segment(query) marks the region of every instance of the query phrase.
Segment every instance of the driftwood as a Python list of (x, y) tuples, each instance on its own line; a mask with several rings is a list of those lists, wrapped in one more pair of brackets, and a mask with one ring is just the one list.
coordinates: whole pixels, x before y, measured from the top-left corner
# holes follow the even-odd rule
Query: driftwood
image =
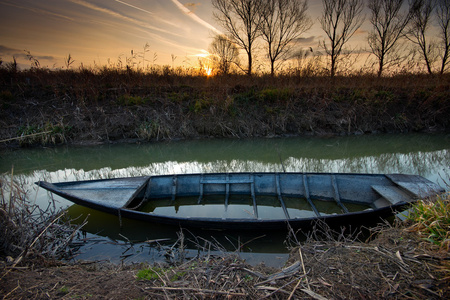
[(51, 133), (53, 131), (44, 131), (46, 132), (41, 132), (27, 135), (23, 135), (18, 137), (10, 138), (2, 140), (0, 140), (0, 143), (8, 142), (10, 141), (19, 140), (25, 138), (37, 136)]

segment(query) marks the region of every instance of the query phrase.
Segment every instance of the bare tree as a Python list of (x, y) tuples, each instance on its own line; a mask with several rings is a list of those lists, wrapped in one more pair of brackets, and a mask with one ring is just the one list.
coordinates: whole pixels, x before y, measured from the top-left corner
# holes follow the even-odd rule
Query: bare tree
[(427, 32), (431, 24), (432, 14), (435, 7), (435, 0), (410, 0), (410, 5), (411, 19), (407, 36), (410, 41), (418, 47), (421, 54), (424, 60), (429, 74), (433, 74), (432, 66), (436, 59), (435, 50), (435, 44), (429, 42), (427, 38)]
[(246, 71), (248, 75), (252, 74), (253, 55), (254, 43), (260, 34), (261, 24), (261, 10), (264, 2), (259, 0), (213, 0), (212, 3), (214, 7), (217, 11), (214, 12), (214, 17), (228, 33), (233, 42), (243, 49), (246, 52), (248, 60), (248, 66)]
[(331, 61), (331, 68), (330, 73), (332, 77), (335, 75), (338, 62), (344, 48), (344, 46), (362, 24), (364, 20), (364, 16), (362, 14), (363, 4), (363, 0), (322, 0), (323, 6), (323, 12), (320, 21), (322, 28), (325, 32), (330, 42), (329, 46), (324, 40), (322, 44)]
[(216, 35), (213, 41), (210, 46), (209, 52), (213, 55), (213, 60), (218, 69), (220, 73), (225, 75), (229, 73), (232, 65), (234, 64), (238, 64), (239, 50), (236, 45), (229, 40), (226, 36), (222, 35)]
[(307, 15), (307, 0), (267, 0), (261, 12), (262, 16), (262, 29), (261, 27), (262, 38), (266, 41), (268, 56), (271, 66), (271, 74), (273, 77), (275, 70), (275, 62), (290, 52), (295, 40), (299, 38), (302, 34), (311, 28), (312, 24), (311, 20)]
[(438, 0), (436, 10), (437, 8), (437, 16), (438, 24), (440, 31), (441, 46), (440, 53), (441, 61), (440, 74), (443, 74), (449, 64), (450, 58), (450, 0)]
[(368, 36), (368, 42), (373, 54), (375, 55), (378, 60), (378, 76), (381, 76), (385, 67), (398, 60), (397, 49), (399, 39), (403, 36), (404, 30), (409, 21), (409, 13), (401, 14), (400, 11), (405, 0), (370, 0), (368, 6), (371, 13), (370, 22), (373, 27), (373, 31), (370, 32)]

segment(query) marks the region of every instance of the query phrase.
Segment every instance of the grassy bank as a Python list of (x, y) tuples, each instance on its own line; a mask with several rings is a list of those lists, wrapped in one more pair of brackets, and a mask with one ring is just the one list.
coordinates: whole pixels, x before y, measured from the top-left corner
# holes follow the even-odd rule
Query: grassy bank
[(450, 193), (418, 203), (407, 221), (399, 223), (394, 226), (384, 224), (370, 230), (369, 238), (358, 231), (348, 234), (318, 225), (308, 236), (307, 241), (299, 242), (292, 231), (286, 238), (286, 245), (291, 251), (290, 258), (283, 269), (270, 268), (263, 265), (251, 266), (239, 257), (239, 251), (220, 255), (213, 255), (207, 251), (190, 258), (185, 251), (185, 236), (180, 232), (178, 241), (168, 250), (167, 262), (157, 264), (117, 265), (94, 262), (71, 262), (70, 242), (81, 226), (74, 227), (64, 217), (64, 213), (50, 208), (43, 210), (32, 203), (32, 196), (25, 191), (18, 182), (2, 177), (0, 183), (1, 192), (0, 207), (1, 242), (0, 255), (0, 294), (5, 299), (16, 299), (20, 298), (39, 299), (47, 298), (58, 299), (78, 298), (83, 299), (151, 299), (160, 298), (195, 299), (200, 298), (269, 299), (378, 299), (382, 298), (405, 299), (443, 299), (450, 291), (450, 260), (448, 235), (450, 199)]
[(104, 69), (94, 70), (86, 69), (53, 71), (45, 69), (32, 69), (20, 71), (13, 68), (1, 68), (0, 73), (0, 135), (1, 145), (33, 145), (71, 143), (111, 142), (123, 140), (148, 141), (175, 139), (238, 137), (267, 137), (285, 135), (341, 135), (390, 132), (445, 131), (449, 129), (450, 95), (450, 75), (436, 76), (405, 74), (381, 78), (370, 75), (363, 75), (331, 78), (327, 77), (270, 76), (258, 76), (250, 77), (238, 75), (208, 77), (169, 69), (165, 71), (145, 73), (131, 70)]

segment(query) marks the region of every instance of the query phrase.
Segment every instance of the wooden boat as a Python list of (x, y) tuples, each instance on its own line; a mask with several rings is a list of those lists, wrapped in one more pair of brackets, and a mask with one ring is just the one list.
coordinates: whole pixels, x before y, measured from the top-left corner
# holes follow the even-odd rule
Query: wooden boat
[(83, 181), (51, 183), (41, 181), (36, 184), (60, 196), (78, 204), (122, 217), (178, 226), (214, 229), (278, 229), (287, 228), (287, 221), (292, 228), (308, 226), (316, 220), (322, 220), (330, 225), (365, 224), (391, 216), (417, 200), (444, 192), (442, 188), (425, 178), (415, 175), (391, 174), (296, 173), (206, 173), (136, 177)]

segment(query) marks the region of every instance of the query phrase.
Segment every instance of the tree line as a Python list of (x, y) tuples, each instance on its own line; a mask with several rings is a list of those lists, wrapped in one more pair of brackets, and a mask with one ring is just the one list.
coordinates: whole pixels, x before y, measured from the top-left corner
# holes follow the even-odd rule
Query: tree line
[[(399, 64), (405, 57), (404, 41), (408, 41), (430, 74), (438, 73), (442, 74), (448, 70), (450, 50), (450, 0), (322, 0), (322, 14), (317, 19), (326, 37), (318, 43), (327, 58), (327, 70), (332, 77), (338, 73), (339, 65), (356, 50), (349, 47), (348, 43), (365, 21), (369, 21), (371, 28), (367, 36), (368, 52), (375, 57), (377, 66), (377, 75), (381, 77), (386, 69)], [(265, 55), (270, 63), (270, 72), (272, 76), (280, 69), (282, 64), (296, 55), (299, 46), (298, 42), (313, 25), (313, 21), (308, 12), (308, 0), (213, 0), (214, 18), (224, 30), (224, 34), (215, 36), (210, 46), (213, 61), (218, 73), (228, 74), (235, 66), (250, 76), (254, 71), (254, 62), (257, 45), (261, 45)], [(239, 60), (241, 52), (245, 53), (247, 63), (243, 65)]]

